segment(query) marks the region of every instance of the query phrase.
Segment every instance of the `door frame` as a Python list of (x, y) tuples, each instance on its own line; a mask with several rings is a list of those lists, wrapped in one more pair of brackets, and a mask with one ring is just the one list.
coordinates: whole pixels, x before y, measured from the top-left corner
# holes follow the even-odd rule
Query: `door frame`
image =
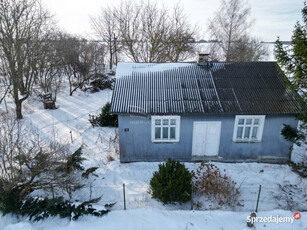
[(195, 131), (195, 125), (200, 124), (209, 124), (218, 123), (220, 126), (218, 139), (218, 143), (217, 154), (215, 155), (208, 156), (208, 155), (206, 156), (205, 154), (202, 156), (201, 157), (217, 157), (219, 153), (220, 142), (221, 132), (222, 125), (222, 121), (194, 121), (193, 123), (193, 127), (192, 142), (192, 157), (196, 157), (201, 155), (195, 155), (193, 154), (194, 152), (194, 144), (195, 134), (194, 129)]

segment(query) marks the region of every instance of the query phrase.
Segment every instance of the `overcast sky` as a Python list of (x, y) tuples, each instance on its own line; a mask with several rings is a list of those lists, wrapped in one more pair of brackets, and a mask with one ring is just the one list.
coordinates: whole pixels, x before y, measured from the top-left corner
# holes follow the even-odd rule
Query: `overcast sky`
[[(248, 3), (251, 7), (251, 18), (256, 20), (255, 22), (252, 33), (264, 41), (275, 41), (278, 35), (283, 40), (290, 40), (293, 28), (297, 20), (301, 20), (301, 10), (303, 7), (303, 0), (248, 0)], [(89, 18), (90, 15), (94, 16), (98, 14), (101, 8), (109, 4), (118, 4), (121, 0), (42, 0), (45, 7), (54, 15), (58, 25), (66, 31), (78, 35), (88, 36), (91, 35), (90, 19)], [(220, 1), (216, 0), (181, 0), (181, 4), (183, 5), (186, 14), (189, 15), (191, 23), (198, 23), (202, 28), (205, 39), (209, 39), (205, 32), (207, 27), (208, 18), (212, 18), (213, 13), (218, 9)], [(170, 0), (157, 0), (158, 3), (162, 3), (170, 7), (178, 1)]]

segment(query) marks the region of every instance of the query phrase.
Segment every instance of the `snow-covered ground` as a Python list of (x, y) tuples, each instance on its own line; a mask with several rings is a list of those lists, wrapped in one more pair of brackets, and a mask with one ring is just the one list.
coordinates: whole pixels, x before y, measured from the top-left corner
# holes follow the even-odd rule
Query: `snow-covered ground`
[[(106, 215), (100, 218), (94, 217), (84, 217), (77, 221), (70, 222), (66, 219), (52, 218), (41, 222), (35, 223), (27, 221), (13, 222), (11, 217), (5, 217), (0, 219), (0, 229), (9, 230), (31, 230), (35, 229), (54, 230), (52, 229), (61, 230), (99, 230), (103, 229), (112, 230), (122, 230), (120, 229), (132, 230), (202, 230), (206, 229), (211, 230), (245, 230), (249, 229), (266, 230), (307, 230), (307, 213), (303, 213), (299, 220), (294, 220), (293, 224), (289, 223), (255, 223), (255, 228), (249, 228), (246, 224), (247, 216), (251, 214), (246, 212), (212, 211), (169, 211), (152, 209), (146, 208), (148, 209), (141, 208), (143, 209), (138, 209), (122, 211), (113, 211)], [(293, 217), (293, 213), (289, 211), (279, 210), (275, 210), (273, 211), (259, 212), (257, 217)]]
[[(152, 162), (120, 164), (114, 146), (109, 140), (115, 138), (116, 128), (92, 128), (88, 120), (88, 114), (97, 114), (105, 103), (111, 100), (112, 91), (106, 90), (94, 94), (79, 92), (70, 97), (67, 92), (61, 92), (58, 96), (56, 104), (59, 108), (55, 110), (44, 110), (41, 102), (34, 98), (24, 103), (24, 123), (43, 138), (54, 140), (64, 144), (69, 143), (72, 151), (83, 145), (84, 156), (86, 160), (84, 164), (85, 168), (94, 167), (99, 167), (96, 172), (97, 176), (86, 182), (88, 186), (74, 193), (73, 200), (84, 201), (97, 197), (103, 197), (96, 206), (101, 207), (107, 203), (117, 202), (111, 212), (102, 218), (84, 217), (77, 221), (71, 222), (57, 218), (53, 218), (37, 223), (30, 222), (24, 218), (18, 220), (11, 216), (0, 217), (0, 229), (121, 229), (246, 229), (246, 217), (255, 209), (259, 186), (262, 185), (258, 216), (274, 216), (293, 217), (294, 211), (299, 210), (307, 210), (307, 180), (300, 177), (286, 165), (247, 163), (232, 164), (228, 163), (215, 163), (223, 172), (224, 168), (227, 174), (236, 182), (241, 192), (239, 200), (244, 206), (235, 209), (213, 206), (208, 201), (203, 207), (207, 211), (190, 211), (190, 204), (176, 205), (164, 205), (152, 198), (148, 192), (150, 180), (154, 171), (158, 169), (159, 162)], [(301, 212), (303, 218), (294, 221), (294, 224), (278, 224), (256, 223), (257, 229), (307, 229), (307, 212)], [(123, 184), (125, 184), (127, 210), (123, 212)], [(185, 163), (190, 170), (195, 170), (200, 163)], [(9, 109), (14, 107), (12, 101), (6, 100)], [(0, 107), (0, 113), (7, 111), (2, 103)]]

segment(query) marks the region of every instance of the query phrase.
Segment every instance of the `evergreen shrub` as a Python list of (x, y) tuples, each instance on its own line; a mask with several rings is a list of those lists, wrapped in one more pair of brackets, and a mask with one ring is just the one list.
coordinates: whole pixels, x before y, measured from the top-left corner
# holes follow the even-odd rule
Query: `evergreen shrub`
[(164, 204), (169, 203), (174, 203), (176, 202), (183, 203), (191, 200), (192, 184), (192, 175), (185, 166), (185, 165), (171, 159), (169, 158), (167, 162), (159, 165), (159, 170), (154, 173), (152, 178), (150, 182), (150, 186), (152, 197), (157, 199), (164, 203)]
[(89, 115), (89, 120), (93, 127), (97, 126), (101, 126), (103, 127), (107, 126), (112, 127), (118, 127), (118, 116), (115, 114), (110, 114), (110, 111), (111, 105), (108, 101), (103, 108), (102, 106), (101, 113), (96, 116), (97, 115)]

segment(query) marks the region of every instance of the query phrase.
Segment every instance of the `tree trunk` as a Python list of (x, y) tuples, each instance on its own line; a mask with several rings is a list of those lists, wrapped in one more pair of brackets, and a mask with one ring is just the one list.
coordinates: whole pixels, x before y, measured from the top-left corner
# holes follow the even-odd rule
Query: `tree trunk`
[(111, 71), (113, 67), (113, 56), (112, 49), (111, 47), (109, 51), (111, 52), (109, 52), (110, 54), (109, 64), (110, 70)]
[(16, 101), (15, 99), (16, 111), (16, 115), (17, 119), (22, 119), (23, 118), (22, 113), (22, 101), (18, 100)]
[(24, 84), (24, 80), (23, 82), (22, 78), (21, 76), (19, 89), (21, 94), (21, 95), (25, 95), (26, 93), (26, 89)]
[(18, 84), (15, 83), (17, 82), (13, 82), (13, 92), (14, 100), (16, 108), (16, 117), (17, 119), (21, 119), (23, 118), (22, 113), (22, 104), (23, 100), (20, 100), (19, 97)]

